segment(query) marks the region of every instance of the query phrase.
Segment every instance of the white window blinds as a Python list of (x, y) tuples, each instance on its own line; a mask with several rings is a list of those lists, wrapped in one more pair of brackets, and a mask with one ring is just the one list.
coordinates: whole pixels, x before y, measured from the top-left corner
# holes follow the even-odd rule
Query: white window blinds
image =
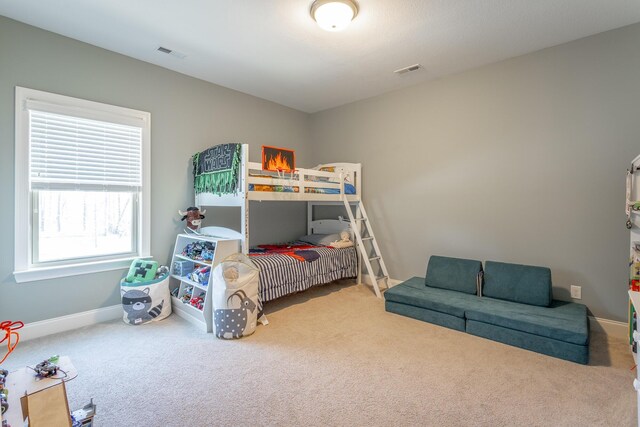
[(29, 109), (30, 177), (31, 189), (105, 189), (113, 191), (137, 191), (142, 185), (142, 127), (106, 121), (96, 120), (34, 109)]

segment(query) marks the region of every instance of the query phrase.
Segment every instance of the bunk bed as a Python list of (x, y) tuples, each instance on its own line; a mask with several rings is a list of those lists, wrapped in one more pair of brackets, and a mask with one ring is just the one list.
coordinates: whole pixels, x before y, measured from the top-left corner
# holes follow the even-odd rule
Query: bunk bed
[[(318, 285), (344, 278), (356, 277), (361, 282), (361, 262), (365, 264), (371, 277), (371, 260), (378, 260), (383, 276), (373, 279), (375, 294), (379, 296), (378, 280), (389, 279), (381, 256), (362, 258), (363, 241), (372, 241), (374, 254), (380, 253), (371, 228), (365, 237), (361, 235), (362, 228), (358, 223), (366, 214), (361, 203), (361, 165), (356, 163), (334, 163), (320, 165), (312, 169), (297, 168), (290, 172), (264, 171), (262, 163), (249, 161), (249, 144), (222, 144), (199, 154), (210, 155), (209, 150), (235, 145), (236, 153), (232, 163), (230, 157), (220, 163), (228, 162), (225, 176), (209, 179), (206, 183), (195, 174), (195, 205), (201, 208), (219, 206), (240, 208), (241, 222), (240, 240), (243, 253), (249, 254), (260, 269), (260, 300), (265, 302)], [(250, 205), (254, 201), (298, 201), (307, 203), (307, 235), (332, 234), (347, 230), (354, 244), (350, 247), (338, 248), (325, 244), (314, 247), (307, 242), (296, 242), (292, 247), (268, 248), (274, 251), (252, 253), (249, 233)], [(349, 219), (313, 221), (313, 206), (325, 204), (342, 204), (347, 208)], [(313, 260), (306, 260), (295, 253), (300, 250), (317, 254), (309, 254)], [(197, 154), (194, 158), (194, 172), (199, 167)], [(356, 208), (356, 218), (352, 213), (352, 207)], [(215, 188), (207, 184), (215, 181)], [(357, 254), (356, 248), (360, 249), (360, 258)]]
[(303, 240), (282, 245), (260, 245), (250, 250), (249, 254), (252, 260), (260, 270), (260, 282), (259, 293), (261, 302), (267, 302), (294, 293), (303, 291), (315, 286), (329, 283), (344, 278), (356, 278), (358, 273), (358, 263), (356, 251), (349, 223), (341, 220), (321, 220), (309, 222), (311, 232), (308, 236), (336, 239), (337, 234), (346, 230), (350, 236), (350, 246), (344, 247), (338, 247), (333, 245), (328, 241), (321, 243), (310, 241)]

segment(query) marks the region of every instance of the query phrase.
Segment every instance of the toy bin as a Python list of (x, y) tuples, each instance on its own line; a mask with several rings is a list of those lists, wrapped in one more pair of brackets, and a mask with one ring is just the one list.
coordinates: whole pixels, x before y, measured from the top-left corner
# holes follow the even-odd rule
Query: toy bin
[(163, 319), (170, 315), (172, 311), (169, 284), (170, 275), (168, 273), (163, 276), (154, 280), (139, 282), (128, 282), (124, 279), (120, 282), (121, 289), (122, 303), (124, 312), (123, 319), (125, 323), (132, 325), (139, 325)]
[(213, 269), (211, 284), (212, 288), (213, 318), (213, 325), (216, 337), (226, 339), (233, 339), (251, 335), (257, 327), (259, 270), (247, 255), (238, 253), (229, 256)]

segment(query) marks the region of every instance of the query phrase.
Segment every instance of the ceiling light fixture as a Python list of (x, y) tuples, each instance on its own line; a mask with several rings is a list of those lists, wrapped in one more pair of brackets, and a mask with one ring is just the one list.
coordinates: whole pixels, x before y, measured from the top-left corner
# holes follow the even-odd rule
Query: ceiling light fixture
[(311, 7), (311, 15), (322, 29), (333, 32), (345, 29), (356, 16), (359, 11), (355, 2), (351, 0), (315, 0)]

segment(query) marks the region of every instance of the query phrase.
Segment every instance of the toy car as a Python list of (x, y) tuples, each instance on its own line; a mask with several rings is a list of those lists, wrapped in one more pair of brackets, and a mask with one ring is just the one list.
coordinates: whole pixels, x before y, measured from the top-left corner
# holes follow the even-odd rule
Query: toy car
[(73, 427), (91, 427), (93, 424), (93, 419), (96, 413), (96, 406), (91, 398), (90, 402), (83, 407), (72, 412)]
[(37, 375), (42, 378), (48, 378), (56, 375), (58, 371), (58, 366), (52, 363), (48, 359), (36, 365), (34, 369)]

